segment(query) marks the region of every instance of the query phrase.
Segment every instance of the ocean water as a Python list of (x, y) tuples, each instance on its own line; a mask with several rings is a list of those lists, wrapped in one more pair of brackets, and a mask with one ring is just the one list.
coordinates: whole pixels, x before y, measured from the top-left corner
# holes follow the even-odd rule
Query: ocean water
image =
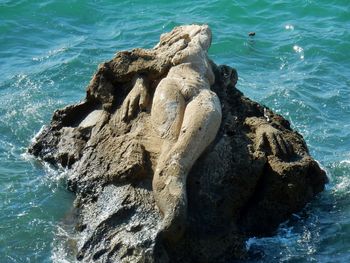
[[(74, 197), (65, 187), (65, 171), (57, 171), (25, 154), (30, 141), (43, 125), (48, 123), (54, 110), (78, 101), (85, 97), (85, 88), (98, 64), (113, 57), (115, 52), (136, 47), (151, 47), (156, 44), (161, 33), (171, 30), (174, 26), (192, 23), (208, 23), (213, 30), (213, 41), (209, 56), (218, 64), (227, 64), (238, 69), (239, 76), (238, 88), (251, 98), (266, 105), (287, 118), (295, 129), (303, 134), (311, 153), (327, 171), (330, 181), (328, 188), (302, 211), (280, 227), (275, 236), (263, 238), (252, 238), (247, 243), (248, 248), (261, 255), (261, 259), (251, 262), (350, 262), (350, 43), (350, 0), (327, 1), (323, 0), (269, 1), (265, 0), (245, 1), (216, 0), (176, 1), (157, 0), (153, 1), (116, 1), (0, 0), (0, 262), (68, 262), (60, 241), (68, 234), (61, 227), (66, 222)], [(247, 36), (250, 31), (257, 32), (254, 37)]]

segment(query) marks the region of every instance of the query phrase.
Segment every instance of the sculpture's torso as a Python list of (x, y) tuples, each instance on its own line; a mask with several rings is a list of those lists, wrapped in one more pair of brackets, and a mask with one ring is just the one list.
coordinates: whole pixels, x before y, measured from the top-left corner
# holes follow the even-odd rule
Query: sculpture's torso
[(170, 69), (167, 78), (176, 80), (180, 84), (179, 87), (181, 94), (184, 96), (185, 100), (189, 100), (198, 94), (201, 90), (206, 89), (210, 89), (212, 75), (208, 77), (208, 75), (212, 74), (211, 69), (202, 63), (195, 63), (187, 62), (175, 66)]

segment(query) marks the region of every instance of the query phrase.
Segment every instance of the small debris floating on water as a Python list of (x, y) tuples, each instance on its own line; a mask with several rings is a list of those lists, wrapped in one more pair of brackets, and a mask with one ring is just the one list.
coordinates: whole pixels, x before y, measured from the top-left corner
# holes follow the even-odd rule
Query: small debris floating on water
[(249, 32), (248, 35), (251, 36), (255, 36), (256, 33), (254, 32)]

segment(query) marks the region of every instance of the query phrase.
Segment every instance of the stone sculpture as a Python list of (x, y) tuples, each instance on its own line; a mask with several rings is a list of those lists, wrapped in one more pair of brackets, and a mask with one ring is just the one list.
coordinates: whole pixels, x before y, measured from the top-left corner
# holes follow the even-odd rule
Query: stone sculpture
[[(211, 42), (211, 33), (208, 26), (191, 25), (179, 27), (169, 33), (162, 36), (163, 41), (170, 41), (174, 44), (181, 42), (185, 43), (184, 48), (178, 51), (172, 59), (172, 66), (166, 77), (162, 79), (156, 88), (154, 95), (151, 113), (151, 120), (154, 130), (162, 141), (160, 153), (153, 178), (153, 190), (156, 202), (164, 217), (161, 229), (166, 239), (174, 241), (180, 238), (186, 225), (187, 211), (186, 182), (188, 174), (192, 166), (205, 149), (215, 138), (221, 122), (221, 104), (215, 93), (210, 90), (210, 86), (214, 83), (214, 76), (206, 54)], [(142, 111), (147, 103), (147, 89), (146, 82), (142, 77), (138, 77), (132, 90), (123, 104), (123, 117), (125, 118), (135, 111), (135, 107), (139, 106)]]
[(266, 107), (250, 100), (235, 88), (238, 77), (235, 69), (224, 65), (218, 66), (208, 59), (207, 51), (211, 41), (211, 30), (205, 25), (178, 26), (170, 32), (162, 35), (158, 44), (153, 48), (119, 52), (112, 60), (101, 64), (88, 86), (86, 100), (55, 112), (50, 124), (39, 133), (28, 151), (49, 163), (68, 168), (68, 188), (76, 194), (76, 232), (67, 243), (77, 259), (86, 262), (226, 262), (249, 256), (245, 250), (244, 241), (250, 236), (270, 234), (293, 213), (298, 211), (318, 193), (322, 191), (327, 180), (325, 173), (310, 156), (306, 145), (301, 135), (291, 129), (289, 122)]

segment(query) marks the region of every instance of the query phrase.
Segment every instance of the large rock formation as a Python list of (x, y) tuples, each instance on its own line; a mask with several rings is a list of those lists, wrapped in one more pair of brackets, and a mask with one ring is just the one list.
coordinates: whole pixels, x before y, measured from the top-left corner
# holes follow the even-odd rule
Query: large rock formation
[(160, 41), (153, 49), (138, 49), (120, 52), (112, 60), (101, 65), (88, 86), (86, 98), (81, 102), (56, 111), (50, 124), (44, 128), (30, 147), (28, 151), (43, 160), (69, 169), (68, 186), (76, 195), (77, 222), (76, 226), (78, 239), (76, 246), (77, 259), (86, 262), (225, 262), (245, 256), (244, 242), (248, 236), (271, 234), (278, 225), (300, 209), (324, 188), (327, 178), (324, 172), (310, 156), (306, 145), (301, 135), (291, 129), (289, 122), (266, 107), (250, 100), (234, 87), (238, 79), (236, 70), (226, 66), (217, 66), (207, 58), (211, 36), (208, 26), (181, 26), (161, 36)]

